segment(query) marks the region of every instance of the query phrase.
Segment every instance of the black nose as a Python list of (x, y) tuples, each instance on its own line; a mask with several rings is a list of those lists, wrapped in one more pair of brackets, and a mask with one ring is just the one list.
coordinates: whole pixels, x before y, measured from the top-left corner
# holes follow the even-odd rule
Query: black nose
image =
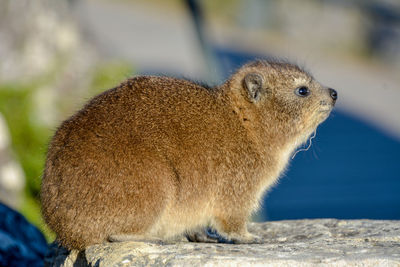
[(336, 101), (338, 96), (337, 97), (337, 93), (336, 90), (335, 90), (331, 88), (329, 88), (330, 95), (332, 99)]

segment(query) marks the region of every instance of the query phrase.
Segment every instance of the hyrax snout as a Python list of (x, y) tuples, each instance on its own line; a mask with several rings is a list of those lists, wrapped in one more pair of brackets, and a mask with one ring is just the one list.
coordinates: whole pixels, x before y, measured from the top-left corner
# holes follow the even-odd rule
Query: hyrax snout
[(309, 74), (297, 66), (281, 62), (256, 61), (243, 66), (224, 83), (216, 88), (206, 88), (192, 82), (167, 77), (141, 76), (130, 79), (118, 86), (95, 97), (78, 112), (63, 122), (55, 134), (49, 146), (41, 190), (42, 213), (46, 222), (55, 232), (60, 243), (70, 249), (83, 249), (89, 245), (99, 243), (117, 236), (129, 236), (143, 240), (155, 238), (166, 240), (185, 234), (193, 241), (208, 241), (201, 232), (204, 227), (212, 227), (223, 237), (237, 243), (257, 242), (257, 238), (247, 231), (246, 223), (251, 213), (255, 211), (264, 192), (277, 180), (295, 149), (307, 140), (319, 124), (327, 118), (337, 98), (337, 92), (321, 85)]

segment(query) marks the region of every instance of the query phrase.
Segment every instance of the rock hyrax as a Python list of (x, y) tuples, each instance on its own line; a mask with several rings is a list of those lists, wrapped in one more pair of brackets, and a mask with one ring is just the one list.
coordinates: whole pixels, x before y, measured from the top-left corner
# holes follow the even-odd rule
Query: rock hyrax
[(222, 85), (212, 88), (207, 88), (189, 81), (167, 77), (140, 76), (127, 80), (120, 85), (95, 97), (78, 112), (62, 123), (50, 143), (42, 182), (41, 195), (42, 210), (45, 221), (56, 234), (60, 243), (70, 249), (83, 249), (89, 245), (99, 243), (116, 236), (128, 235), (134, 238), (167, 240), (185, 234), (192, 240), (202, 241), (198, 234), (206, 227), (212, 227), (223, 237), (235, 243), (254, 243), (258, 239), (247, 231), (246, 223), (251, 213), (255, 211), (264, 192), (277, 180), (295, 149), (304, 142), (328, 116), (334, 105), (337, 95), (336, 91), (321, 85), (308, 73), (295, 65), (274, 61), (256, 61), (243, 66)]

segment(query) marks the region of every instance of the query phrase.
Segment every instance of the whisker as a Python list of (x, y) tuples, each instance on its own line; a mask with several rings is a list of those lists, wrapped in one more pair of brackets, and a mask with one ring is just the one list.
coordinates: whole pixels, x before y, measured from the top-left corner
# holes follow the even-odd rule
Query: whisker
[(315, 138), (316, 134), (316, 129), (313, 134), (310, 138), (309, 141), (309, 146), (308, 144), (307, 148), (301, 148), (295, 152), (291, 159), (295, 159), (293, 158), (297, 155), (296, 154), (302, 151), (306, 151), (309, 150), (310, 146), (311, 148), (312, 143), (312, 139)]

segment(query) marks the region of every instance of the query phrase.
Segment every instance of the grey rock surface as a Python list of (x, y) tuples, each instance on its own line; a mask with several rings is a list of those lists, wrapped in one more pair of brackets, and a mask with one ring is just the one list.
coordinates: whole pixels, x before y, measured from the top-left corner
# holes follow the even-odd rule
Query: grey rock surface
[(355, 220), (317, 219), (315, 220), (304, 220), (282, 221), (250, 224), (249, 231), (263, 238), (264, 243), (260, 244), (238, 245), (214, 243), (192, 243), (184, 241), (174, 243), (162, 244), (134, 242), (109, 243), (94, 245), (79, 253), (75, 251), (68, 253), (65, 249), (53, 247), (52, 255), (46, 259), (46, 266), (160, 266), (164, 265), (173, 266), (400, 266), (400, 221)]

